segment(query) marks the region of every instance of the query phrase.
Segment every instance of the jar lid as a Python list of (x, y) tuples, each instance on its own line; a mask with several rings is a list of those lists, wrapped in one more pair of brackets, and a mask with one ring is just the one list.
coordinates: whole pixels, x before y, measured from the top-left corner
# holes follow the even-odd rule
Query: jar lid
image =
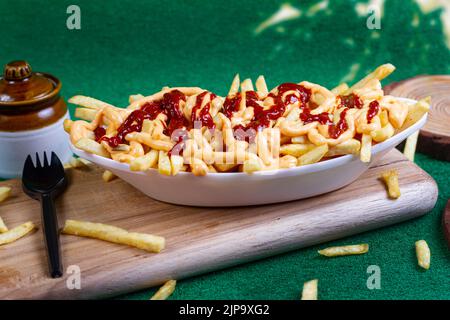
[(53, 97), (59, 93), (61, 86), (60, 81), (55, 77), (49, 74), (37, 72), (32, 72), (31, 66), (25, 61), (12, 61), (4, 66), (4, 72), (2, 77), (0, 77), (0, 108), (18, 106), (35, 105)]

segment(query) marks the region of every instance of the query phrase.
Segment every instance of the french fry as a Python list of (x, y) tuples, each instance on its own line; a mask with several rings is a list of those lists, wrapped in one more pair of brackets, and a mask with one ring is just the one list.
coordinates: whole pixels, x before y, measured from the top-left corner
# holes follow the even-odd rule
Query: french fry
[(421, 119), (425, 113), (427, 113), (430, 109), (431, 97), (427, 97), (427, 98), (419, 100), (416, 104), (412, 105), (409, 105), (407, 115), (401, 129), (403, 130), (411, 126)]
[(228, 96), (233, 96), (237, 94), (239, 90), (240, 82), (239, 74), (236, 74), (233, 80), (229, 91)]
[(159, 151), (158, 164), (158, 169), (159, 173), (170, 176), (171, 174), (171, 163), (169, 158), (167, 152), (163, 151)]
[(165, 246), (165, 238), (158, 236), (149, 234), (132, 232), (113, 226), (104, 224), (73, 220), (66, 220), (64, 228), (62, 229), (62, 233), (78, 236), (93, 238), (105, 241), (131, 246), (151, 252), (160, 252)]
[(145, 155), (135, 159), (130, 163), (130, 170), (135, 171), (145, 171), (155, 166), (158, 161), (159, 152), (157, 150), (153, 149), (146, 154)]
[(268, 93), (268, 90), (267, 85), (265, 79), (263, 75), (260, 75), (257, 79), (255, 84), (257, 91), (258, 95), (261, 97), (266, 97)]
[(389, 123), (387, 125), (377, 130), (370, 132), (370, 134), (373, 140), (377, 142), (381, 142), (386, 140), (390, 138), (394, 135), (395, 131), (394, 127)]
[(4, 233), (8, 231), (8, 229), (4, 222), (2, 218), (0, 216), (0, 233)]
[(367, 85), (367, 83), (374, 79), (378, 79), (380, 81), (387, 77), (388, 76), (395, 70), (395, 66), (391, 64), (385, 64), (380, 66), (375, 70), (371, 73), (355, 84), (345, 92), (346, 95), (349, 94), (355, 90), (363, 88)]
[(141, 99), (145, 97), (141, 94), (136, 94), (134, 95), (130, 95), (129, 98), (129, 103), (132, 104), (132, 103)]
[(82, 168), (87, 166), (87, 164), (80, 158), (71, 157), (68, 164), (73, 168)]
[(75, 111), (75, 117), (85, 120), (89, 121), (93, 121), (95, 118), (98, 111), (99, 110), (94, 109), (84, 108), (77, 108)]
[(109, 182), (115, 179), (116, 177), (111, 171), (107, 170), (105, 170), (102, 175), (102, 179), (106, 182)]
[(297, 166), (297, 158), (293, 156), (289, 155), (282, 156), (284, 157), (279, 158), (279, 168), (292, 168)]
[(417, 261), (418, 259), (418, 265), (423, 268), (427, 270), (430, 268), (430, 261), (431, 255), (430, 250), (426, 241), (424, 240), (420, 240), (416, 242), (415, 242)]
[(4, 201), (11, 196), (11, 190), (13, 190), (9, 187), (3, 186), (4, 187), (0, 187), (0, 203)]
[(165, 300), (174, 292), (176, 285), (176, 280), (170, 280), (166, 282), (165, 282), (163, 286), (159, 288), (157, 292), (149, 299), (151, 300)]
[(372, 136), (369, 134), (363, 134), (361, 139), (361, 143), (360, 156), (361, 161), (366, 163), (370, 162), (371, 156), (372, 140)]
[(407, 138), (406, 141), (403, 152), (406, 157), (411, 161), (414, 161), (415, 153), (418, 139), (420, 130), (418, 130)]
[(349, 88), (348, 84), (344, 83), (341, 84), (331, 90), (332, 93), (336, 95), (341, 95), (345, 93)]
[(286, 144), (281, 146), (279, 151), (281, 155), (290, 155), (295, 157), (299, 157), (310, 151), (316, 147), (314, 144), (308, 143), (306, 144)]
[(381, 127), (383, 127), (387, 125), (388, 123), (389, 125), (389, 118), (387, 110), (382, 110), (379, 115)]
[(399, 186), (398, 175), (398, 171), (396, 170), (389, 170), (391, 171), (384, 172), (381, 177), (384, 181), (386, 185), (388, 190), (388, 194), (391, 199), (395, 199), (399, 198), (401, 194)]
[(317, 300), (318, 298), (318, 279), (314, 279), (304, 283), (303, 288), (301, 300)]
[(297, 164), (298, 166), (302, 166), (315, 163), (320, 161), (325, 155), (328, 151), (328, 145), (325, 144), (314, 148), (298, 158), (298, 162)]
[(243, 172), (250, 173), (251, 173), (262, 170), (262, 162), (260, 161), (256, 158), (250, 158), (246, 160), (245, 160), (243, 164)]
[(241, 87), (241, 91), (243, 92), (250, 91), (254, 91), (253, 85), (251, 79), (248, 78), (243, 81), (242, 80)]
[(36, 229), (36, 226), (30, 221), (25, 223), (24, 223), (10, 230), (0, 234), (0, 245), (11, 243), (23, 237), (35, 229)]
[(70, 133), (71, 128), (73, 121), (69, 119), (65, 119), (63, 123), (64, 130), (68, 133)]
[(107, 151), (102, 145), (91, 139), (86, 138), (82, 138), (76, 142), (75, 145), (77, 148), (93, 154), (101, 156), (106, 158), (110, 158), (110, 154)]
[(67, 101), (70, 103), (91, 109), (101, 109), (105, 107), (114, 107), (114, 106), (99, 100), (90, 97), (79, 95), (71, 98)]
[(178, 174), (181, 170), (184, 164), (184, 158), (181, 156), (173, 155), (170, 157), (171, 165), (171, 174), (174, 175)]
[(350, 139), (348, 140), (343, 142), (335, 146), (329, 148), (329, 149), (326, 155), (328, 157), (350, 154), (356, 154), (360, 151), (361, 145), (361, 144), (358, 140), (354, 139)]
[(291, 138), (291, 142), (294, 144), (304, 144), (308, 143), (308, 140), (306, 136), (296, 136), (298, 137), (293, 137)]
[(328, 257), (333, 257), (351, 255), (358, 255), (362, 254), (367, 253), (369, 249), (369, 245), (367, 244), (360, 244), (356, 245), (352, 245), (342, 246), (331, 247), (324, 249), (318, 251), (319, 254)]

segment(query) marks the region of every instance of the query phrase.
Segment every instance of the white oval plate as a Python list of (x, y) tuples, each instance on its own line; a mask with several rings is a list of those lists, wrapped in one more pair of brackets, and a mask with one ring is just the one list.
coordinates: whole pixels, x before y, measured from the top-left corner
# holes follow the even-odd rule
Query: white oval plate
[[(80, 157), (90, 161), (110, 171), (148, 196), (161, 201), (176, 204), (194, 206), (208, 206), (215, 207), (256, 205), (282, 202), (301, 199), (318, 195), (333, 191), (349, 184), (355, 180), (375, 162), (413, 133), (422, 128), (426, 121), (427, 113), (417, 123), (387, 140), (373, 146), (370, 164), (361, 162), (358, 156), (346, 155), (313, 164), (300, 167), (257, 172), (250, 174), (240, 172), (228, 173), (209, 173), (205, 176), (199, 177), (187, 172), (181, 172), (174, 176), (166, 176), (158, 173), (157, 169), (151, 169), (145, 172), (135, 172), (130, 170), (128, 164), (120, 163), (110, 159), (91, 154), (77, 148), (70, 144), (72, 151)], [(417, 102), (410, 99), (398, 98), (412, 104)]]

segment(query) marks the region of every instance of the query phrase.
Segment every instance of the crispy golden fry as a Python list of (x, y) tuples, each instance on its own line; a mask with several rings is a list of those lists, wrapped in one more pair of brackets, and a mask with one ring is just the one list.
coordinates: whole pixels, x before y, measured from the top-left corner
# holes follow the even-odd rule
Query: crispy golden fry
[(317, 300), (318, 298), (318, 279), (314, 279), (304, 283), (303, 288), (301, 300)]
[(330, 157), (334, 156), (350, 154), (356, 154), (360, 151), (361, 145), (361, 144), (358, 140), (354, 139), (350, 139), (330, 148), (329, 149), (326, 155), (326, 157)]
[(109, 182), (115, 179), (116, 177), (111, 171), (107, 170), (106, 169), (102, 175), (102, 179), (106, 182)]
[(417, 144), (418, 136), (419, 138), (419, 133), (420, 131), (418, 130), (407, 138), (406, 141), (403, 152), (406, 157), (411, 161), (414, 161), (415, 153)]
[(243, 92), (250, 91), (254, 91), (253, 85), (251, 79), (244, 79), (246, 80), (242, 81), (241, 86), (241, 91)]
[(302, 166), (315, 163), (320, 161), (325, 155), (328, 151), (328, 145), (325, 144), (314, 148), (298, 158), (298, 166)]
[(316, 147), (315, 145), (311, 143), (304, 144), (300, 144), (294, 143), (296, 144), (286, 144), (281, 146), (279, 151), (281, 155), (290, 155), (295, 157), (299, 157), (310, 151)]
[(304, 144), (308, 143), (308, 140), (306, 136), (296, 136), (298, 137), (293, 137), (291, 138), (291, 142), (294, 144)]
[(158, 168), (159, 173), (170, 176), (171, 174), (171, 163), (169, 158), (167, 152), (163, 151), (159, 151)]
[(233, 96), (238, 93), (240, 84), (240, 81), (239, 74), (236, 74), (233, 80), (229, 91), (228, 96)]
[(363, 88), (368, 84), (371, 80), (376, 79), (380, 81), (387, 77), (388, 76), (395, 70), (395, 66), (391, 64), (385, 64), (380, 66), (375, 70), (357, 83), (355, 84), (345, 92), (345, 94), (349, 94), (355, 90)]
[(284, 157), (279, 158), (279, 168), (292, 168), (297, 166), (297, 158), (293, 156), (289, 155), (282, 156)]
[(110, 158), (110, 154), (107, 151), (102, 145), (91, 139), (86, 138), (82, 138), (75, 143), (75, 145), (77, 148), (93, 154), (101, 156), (106, 158)]
[(351, 255), (357, 255), (367, 253), (369, 249), (369, 245), (367, 244), (359, 244), (357, 245), (353, 245), (341, 246), (331, 247), (324, 249), (318, 251), (319, 254), (328, 257), (333, 257)]
[(11, 188), (9, 187), (3, 186), (1, 187), (0, 188), (0, 203), (4, 201), (11, 196)]
[(387, 110), (382, 110), (379, 115), (381, 127), (385, 127), (388, 123), (389, 125), (389, 118)]
[(70, 133), (71, 128), (73, 121), (69, 119), (65, 119), (63, 123), (64, 129), (67, 133)]
[(263, 161), (260, 161), (256, 158), (250, 158), (246, 160), (245, 160), (243, 164), (243, 171), (247, 173), (251, 173), (262, 170), (263, 167), (262, 162)]
[(411, 126), (421, 119), (425, 113), (427, 113), (430, 109), (431, 97), (427, 97), (427, 98), (421, 100), (416, 103), (416, 104), (408, 106), (408, 112), (405, 120), (402, 126), (402, 130), (403, 130)]
[(399, 186), (398, 175), (398, 171), (396, 170), (389, 170), (391, 171), (384, 172), (381, 177), (384, 181), (386, 185), (388, 190), (388, 194), (390, 198), (395, 199), (399, 198), (401, 194)]
[(171, 174), (174, 175), (178, 174), (181, 171), (184, 164), (184, 158), (181, 156), (172, 155), (170, 158), (171, 164)]
[(176, 285), (176, 280), (170, 280), (166, 282), (165, 283), (162, 287), (158, 288), (160, 289), (149, 299), (152, 300), (165, 300), (174, 292)]
[(264, 97), (267, 96), (268, 92), (268, 90), (266, 82), (264, 76), (260, 75), (257, 79), (255, 84), (257, 91), (257, 92), (260, 97)]
[(165, 247), (165, 239), (162, 237), (149, 234), (132, 232), (113, 226), (104, 224), (73, 220), (66, 220), (64, 228), (62, 229), (62, 233), (67, 234), (92, 238), (98, 239), (119, 244), (123, 244), (145, 250), (151, 252), (159, 252)]
[(81, 168), (86, 167), (87, 164), (80, 158), (71, 157), (71, 159), (69, 161), (70, 166), (73, 168)]
[(431, 255), (430, 250), (426, 241), (424, 240), (420, 240), (415, 243), (417, 260), (418, 260), (418, 265), (423, 268), (427, 270), (429, 269), (430, 265), (430, 261)]
[(71, 98), (67, 101), (70, 103), (91, 109), (101, 109), (105, 107), (114, 107), (114, 106), (94, 98), (80, 95)]
[(23, 237), (35, 229), (36, 229), (36, 227), (31, 221), (24, 223), (6, 232), (0, 234), (0, 245), (2, 245), (10, 243), (15, 241)]
[(349, 86), (345, 83), (343, 83), (339, 85), (331, 90), (332, 93), (336, 95), (341, 95), (345, 93), (349, 88)]
[(75, 117), (85, 120), (89, 121), (93, 121), (95, 118), (98, 111), (99, 110), (94, 109), (84, 108), (77, 108), (75, 111)]
[(4, 222), (2, 218), (0, 216), (0, 233), (4, 233), (8, 231), (8, 229)]
[(130, 163), (130, 169), (133, 171), (145, 171), (155, 166), (158, 161), (159, 152), (157, 150), (153, 149), (146, 154), (145, 155), (135, 159)]
[(362, 162), (370, 162), (371, 157), (372, 141), (372, 136), (368, 134), (363, 134), (361, 139), (361, 143), (360, 158)]
[(377, 142), (381, 142), (386, 140), (390, 138), (394, 135), (395, 131), (394, 127), (389, 123), (387, 125), (377, 130), (372, 131), (370, 134), (373, 140)]
[(130, 95), (129, 98), (129, 103), (132, 104), (132, 103), (141, 99), (145, 97), (141, 94), (137, 94), (135, 95)]

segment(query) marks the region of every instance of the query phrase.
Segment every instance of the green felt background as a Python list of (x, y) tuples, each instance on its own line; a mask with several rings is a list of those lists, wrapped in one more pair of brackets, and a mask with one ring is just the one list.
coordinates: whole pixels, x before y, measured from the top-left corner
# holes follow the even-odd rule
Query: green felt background
[[(358, 1), (332, 0), (327, 8), (314, 14), (307, 10), (319, 1), (290, 1), (303, 13), (299, 18), (275, 25), (258, 34), (254, 32), (256, 27), (280, 8), (281, 2), (260, 0), (230, 1), (209, 0), (169, 1), (69, 0), (16, 0), (1, 2), (0, 63), (15, 59), (27, 59), (36, 70), (53, 73), (63, 81), (63, 95), (67, 98), (76, 94), (90, 95), (120, 106), (126, 106), (129, 93), (150, 94), (165, 85), (178, 86), (201, 86), (225, 95), (235, 72), (254, 79), (263, 73), (270, 86), (289, 81), (308, 80), (332, 87), (344, 79), (351, 81), (352, 65), (357, 79), (381, 63), (391, 62), (399, 68), (386, 83), (420, 74), (444, 74), (450, 72), (450, 52), (445, 43), (439, 9), (425, 15), (413, 0), (386, 0), (381, 30), (369, 30), (366, 26), (366, 18), (356, 15), (355, 6)], [(416, 162), (434, 177), (439, 186), (439, 200), (435, 209), (423, 218), (326, 244), (331, 245), (366, 242), (371, 246), (367, 255), (329, 259), (319, 258), (314, 247), (185, 280), (179, 282), (172, 299), (299, 299), (303, 281), (319, 277), (320, 299), (450, 299), (450, 253), (445, 244), (440, 225), (441, 213), (450, 194), (450, 165), (419, 154)], [(431, 270), (424, 272), (416, 266), (414, 242), (422, 238), (427, 240), (432, 252)], [(81, 30), (67, 30), (66, 25), (66, 9), (72, 3), (81, 7)], [(381, 268), (381, 290), (367, 290), (367, 267), (374, 264)], [(147, 299), (156, 289), (150, 289), (119, 298)]]

